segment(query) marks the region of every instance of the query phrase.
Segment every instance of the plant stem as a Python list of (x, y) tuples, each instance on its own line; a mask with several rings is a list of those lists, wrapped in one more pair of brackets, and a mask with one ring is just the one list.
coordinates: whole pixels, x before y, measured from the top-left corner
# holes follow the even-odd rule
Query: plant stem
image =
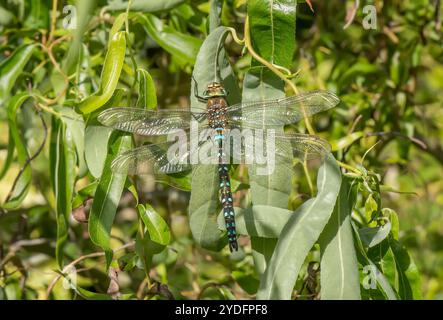
[(56, 15), (58, 3), (58, 0), (53, 0), (52, 5), (53, 3), (51, 14), (51, 22), (50, 33), (48, 38), (48, 42), (49, 44), (52, 40), (53, 36), (56, 26), (56, 21), (57, 17)]
[[(105, 256), (105, 252), (97, 252), (93, 253), (81, 256), (70, 263), (63, 268), (62, 273), (66, 272), (70, 268), (74, 266), (80, 262), (87, 259), (97, 257)], [(48, 300), (51, 292), (58, 281), (62, 276), (61, 274), (58, 274), (54, 279), (49, 286), (47, 290), (46, 295), (44, 300)], [(134, 246), (135, 242), (130, 242), (112, 251), (115, 253), (130, 247)]]
[[(277, 67), (263, 58), (258, 54), (257, 54), (253, 48), (251, 41), (249, 23), (249, 17), (247, 16), (245, 21), (244, 32), (244, 39), (246, 47), (251, 56), (259, 62), (271, 70), (275, 74), (291, 87), (291, 88), (296, 95), (300, 93), (299, 92), (295, 84), (290, 80), (279, 70), (284, 67)], [(302, 110), (307, 130), (311, 134), (316, 134), (302, 105)]]

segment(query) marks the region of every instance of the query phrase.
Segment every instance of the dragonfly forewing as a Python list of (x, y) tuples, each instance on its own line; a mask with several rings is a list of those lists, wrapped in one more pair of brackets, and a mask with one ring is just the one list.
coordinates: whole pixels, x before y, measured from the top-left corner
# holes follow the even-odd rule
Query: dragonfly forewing
[(149, 110), (136, 108), (120, 107), (116, 107), (105, 110), (99, 114), (98, 119), (103, 125), (124, 131), (146, 136), (164, 135), (176, 132), (182, 130), (189, 130), (191, 121), (196, 121), (202, 124), (202, 127), (205, 127), (206, 119), (206, 113), (202, 112), (191, 112), (188, 110)]
[(244, 102), (233, 106), (228, 110), (227, 115), (229, 123), (234, 127), (251, 128), (266, 128), (291, 124), (298, 122), (306, 116), (311, 116), (317, 113), (333, 108), (338, 104), (340, 100), (334, 93), (327, 91), (313, 91), (294, 96), (287, 97), (279, 99), (248, 102)]

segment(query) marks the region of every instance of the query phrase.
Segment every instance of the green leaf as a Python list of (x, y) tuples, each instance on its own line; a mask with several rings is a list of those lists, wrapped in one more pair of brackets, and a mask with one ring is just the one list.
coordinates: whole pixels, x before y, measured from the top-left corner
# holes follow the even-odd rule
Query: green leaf
[[(89, 170), (94, 177), (98, 178), (101, 176), (106, 158), (109, 138), (113, 130), (112, 128), (106, 127), (97, 121), (97, 115), (99, 111), (95, 111), (88, 119), (85, 134), (85, 159)], [(111, 98), (100, 110), (109, 108), (119, 106), (122, 99), (126, 91), (123, 89), (117, 88)]]
[(79, 170), (79, 176), (81, 177), (86, 174), (87, 168), (85, 158), (85, 124), (83, 118), (78, 114), (71, 108), (65, 107), (57, 107), (53, 108), (62, 115), (61, 120), (65, 123), (67, 128), (72, 135), (72, 139), (75, 145), (76, 154), (78, 162)]
[(134, 16), (137, 22), (138, 22), (142, 25), (149, 36), (161, 47), (175, 57), (180, 64), (185, 65), (194, 65), (198, 51), (202, 43), (200, 39), (177, 31), (171, 27), (163, 24), (163, 22), (155, 16), (151, 14), (145, 14), (135, 13)]
[(399, 238), (399, 221), (397, 213), (393, 210), (389, 208), (383, 208), (382, 211), (383, 216), (388, 218), (391, 224), (391, 233), (395, 240), (398, 240)]
[[(71, 287), (72, 291), (73, 290), (80, 296), (84, 299), (89, 300), (113, 300), (112, 296), (107, 294), (93, 292), (89, 290), (87, 290), (77, 285), (71, 281), (69, 283)], [(128, 294), (123, 294), (119, 296), (119, 300), (127, 300), (134, 299), (136, 298), (134, 294), (130, 293)]]
[(165, 247), (164, 245), (161, 245), (151, 240), (149, 232), (146, 232), (142, 235), (137, 232), (135, 249), (137, 254), (141, 260), (143, 265), (143, 269), (145, 270), (145, 273), (148, 277), (150, 270), (154, 264), (153, 260), (154, 256), (155, 255), (163, 251)]
[(254, 267), (258, 275), (263, 275), (271, 258), (278, 240), (276, 239), (268, 239), (261, 237), (251, 237), (252, 256), (254, 263)]
[(10, 101), (7, 108), (10, 141), (13, 141), (13, 144), (17, 152), (17, 159), (22, 172), (16, 183), (8, 193), (8, 198), (4, 201), (6, 202), (0, 206), (5, 209), (13, 209), (18, 207), (22, 202), (26, 196), (30, 188), (32, 175), (28, 160), (29, 157), (26, 145), (19, 133), (19, 129), (17, 123), (17, 111), (25, 102), (30, 96), (28, 93), (21, 93), (14, 96)]
[(165, 246), (169, 244), (171, 236), (169, 228), (167, 224), (164, 220), (149, 204), (143, 205), (139, 204), (137, 207), (139, 214), (149, 233), (150, 239), (155, 242), (161, 245)]
[(0, 64), (0, 105), (3, 105), (11, 93), (11, 91), (15, 84), (15, 82), (18, 77), (22, 72), (25, 66), (30, 59), (37, 45), (35, 44), (26, 44), (17, 48), (7, 59), (3, 60)]
[(61, 269), (63, 266), (63, 251), (68, 235), (68, 223), (72, 208), (71, 204), (73, 193), (75, 178), (75, 165), (76, 159), (75, 148), (73, 138), (73, 134), (64, 122), (53, 118), (52, 126), (50, 152), (50, 157), (51, 177), (56, 203), (57, 238), (56, 247), (56, 260)]
[[(238, 207), (234, 208), (236, 216), (236, 227), (237, 233), (244, 235), (248, 235), (252, 237), (273, 238), (278, 238), (283, 228), (293, 214), (293, 211), (287, 209), (275, 207), (270, 211), (268, 205), (255, 205), (246, 209)], [(223, 213), (222, 210), (217, 218), (219, 229), (226, 230)]]
[[(114, 36), (121, 30), (127, 19), (127, 13), (125, 12), (120, 14), (115, 18), (115, 19), (112, 27), (109, 32), (109, 39), (113, 39)], [(108, 44), (108, 49), (111, 44), (113, 42), (109, 41)]]
[(421, 286), (421, 279), (419, 271), (413, 260), (410, 256), (406, 249), (396, 240), (393, 237), (388, 238), (389, 244), (393, 254), (398, 272), (397, 277), (398, 288), (397, 290), (399, 294), (402, 299), (422, 299)]
[(358, 266), (356, 254), (353, 242), (351, 219), (352, 208), (355, 200), (352, 195), (349, 184), (348, 179), (343, 178), (338, 198), (333, 212), (331, 217), (323, 231), (319, 241), (321, 252), (321, 263), (320, 267), (321, 273), (321, 298), (324, 300), (332, 299), (337, 300), (360, 300), (360, 288)]
[(343, 138), (331, 142), (331, 147), (332, 151), (336, 151), (345, 149), (351, 145), (356, 141), (364, 136), (364, 132), (354, 132), (352, 133), (347, 135)]
[(0, 25), (2, 26), (6, 26), (14, 19), (14, 15), (9, 11), (4, 8), (5, 7), (0, 6)]
[[(155, 12), (171, 9), (185, 2), (185, 0), (148, 0), (150, 1), (142, 0), (133, 0), (131, 4), (130, 11)], [(108, 0), (108, 6), (106, 6), (107, 10), (111, 11), (115, 11), (126, 10), (128, 5), (128, 1), (116, 0)]]
[(209, 32), (211, 32), (221, 25), (221, 15), (223, 3), (223, 0), (211, 0), (210, 3), (209, 24)]
[(341, 175), (340, 170), (333, 156), (330, 154), (325, 160), (319, 171), (317, 181), (318, 193), (316, 197), (305, 202), (295, 211), (283, 229), (267, 268), (261, 279), (260, 287), (256, 297), (259, 299), (290, 299), (300, 269), (307, 255), (319, 237), (327, 223), (333, 211), (339, 192), (341, 181)]
[(85, 132), (85, 157), (88, 168), (91, 173), (95, 178), (99, 178), (102, 174), (103, 168), (104, 167), (107, 153), (107, 145), (112, 132), (112, 128), (105, 127), (101, 125), (87, 125)]
[[(354, 242), (357, 250), (357, 256), (361, 265), (364, 267), (369, 267), (368, 270), (370, 274), (366, 275), (362, 285), (365, 285), (365, 279), (370, 280), (374, 277), (377, 284), (377, 286), (385, 297), (390, 300), (397, 300), (397, 296), (394, 290), (384, 275), (380, 271), (376, 265), (368, 256), (359, 235), (358, 229), (355, 223), (351, 222), (352, 228), (353, 226)], [(368, 288), (369, 292), (374, 289)]]
[(94, 195), (96, 191), (96, 189), (98, 185), (98, 181), (95, 181), (91, 183), (80, 189), (75, 195), (72, 201), (72, 209), (78, 208), (79, 207), (86, 202), (89, 198), (93, 198)]
[[(112, 252), (110, 246), (110, 234), (115, 215), (126, 180), (126, 175), (112, 172), (110, 166), (112, 161), (119, 155), (131, 148), (132, 140), (131, 135), (118, 132), (114, 132), (109, 141), (109, 149), (102, 175), (96, 190), (89, 218), (89, 232), (92, 242), (104, 249), (107, 253)], [(107, 260), (108, 267), (110, 262), (110, 256), (108, 253)]]
[[(276, 6), (272, 0), (250, 0), (247, 5), (250, 27), (250, 32), (254, 49), (261, 57), (270, 62), (288, 68), (292, 65), (292, 58), (295, 48), (295, 41), (296, 1), (283, 0)], [(250, 187), (253, 206), (266, 204), (268, 212), (272, 215), (281, 208), (286, 209), (288, 204), (289, 195), (291, 191), (291, 185), (287, 181), (288, 173), (285, 165), (281, 164), (276, 166), (272, 174), (264, 175), (256, 175), (258, 167), (254, 165), (249, 165), (248, 169), (250, 180)], [(251, 67), (245, 75), (243, 83), (242, 101), (249, 101), (264, 100), (284, 97), (285, 93), (283, 81), (253, 58)], [(267, 262), (265, 257), (270, 257), (269, 252), (274, 251), (275, 240), (262, 240), (252, 239), (254, 261), (262, 261), (260, 270), (256, 267), (257, 271), (262, 271)], [(276, 128), (277, 132), (283, 132), (283, 128)], [(254, 244), (260, 244), (256, 248)]]
[(24, 23), (24, 28), (39, 29), (48, 29), (49, 25), (49, 17), (50, 9), (45, 1), (37, 0), (29, 0), (28, 3), (30, 7), (30, 12), (27, 13), (27, 17)]
[(251, 274), (246, 273), (242, 271), (232, 271), (232, 276), (242, 289), (246, 291), (247, 293), (251, 295), (256, 293), (259, 285), (259, 280), (256, 278)]
[(117, 86), (124, 61), (126, 48), (125, 31), (120, 31), (114, 35), (109, 44), (108, 49), (103, 66), (100, 82), (100, 87), (98, 91), (81, 102), (78, 106), (79, 113), (87, 114), (93, 112), (105, 104), (112, 96)]
[(73, 38), (72, 42), (70, 42), (69, 48), (63, 60), (62, 65), (62, 69), (66, 74), (70, 75), (76, 71), (75, 68), (77, 64), (78, 66), (80, 55), (82, 50), (87, 52), (88, 50), (86, 46), (82, 47), (82, 40), (86, 32), (89, 22), (93, 16), (94, 10), (97, 4), (97, 1), (76, 1), (75, 5), (76, 7), (76, 28), (72, 30)]
[(5, 176), (12, 162), (14, 154), (15, 147), (14, 140), (11, 134), (9, 134), (8, 139), (7, 151), (7, 155), (2, 168), (0, 171), (0, 180)]
[[(220, 250), (226, 243), (226, 238), (222, 238), (223, 234), (217, 227), (217, 217), (219, 206), (219, 181), (217, 166), (203, 165), (198, 165), (193, 168), (191, 185), (192, 189), (189, 206), (190, 226), (192, 234), (198, 245), (211, 250)], [(236, 84), (233, 71), (227, 59), (223, 44), (229, 32), (227, 28), (223, 27), (219, 27), (212, 32), (206, 39), (201, 47), (197, 57), (196, 64), (192, 74), (196, 82), (192, 82), (190, 101), (191, 99), (191, 111), (196, 111), (206, 107), (206, 105), (198, 100), (194, 93), (196, 91), (201, 95), (206, 85), (214, 81), (221, 81), (230, 93), (228, 97), (228, 103), (232, 104), (239, 101), (239, 90)]]
[(378, 210), (378, 206), (377, 202), (374, 198), (372, 194), (369, 194), (369, 195), (365, 202), (365, 215), (367, 222), (368, 222), (372, 221), (373, 217), (373, 213)]
[[(257, 53), (266, 60), (278, 65), (288, 68), (292, 65), (292, 59), (295, 49), (296, 7), (297, 3), (293, 0), (282, 0), (275, 2), (272, 0), (249, 0), (247, 3), (248, 15), (250, 19), (250, 26), (252, 42)], [(252, 65), (256, 66), (260, 64), (257, 62)]]
[(359, 229), (358, 231), (363, 244), (368, 247), (373, 247), (380, 243), (385, 239), (387, 238), (391, 230), (391, 224), (392, 223), (388, 222), (387, 223), (381, 226), (370, 228), (364, 227)]
[(157, 98), (155, 84), (151, 76), (148, 71), (142, 69), (138, 69), (137, 74), (139, 81), (139, 96), (137, 102), (137, 107), (149, 109), (155, 109), (157, 106)]

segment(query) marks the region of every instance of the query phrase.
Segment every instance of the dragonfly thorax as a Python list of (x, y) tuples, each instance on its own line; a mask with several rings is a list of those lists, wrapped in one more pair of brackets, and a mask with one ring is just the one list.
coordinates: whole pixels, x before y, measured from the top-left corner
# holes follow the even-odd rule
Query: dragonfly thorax
[(226, 112), (227, 112), (227, 104), (224, 98), (220, 97), (209, 98), (207, 103), (208, 117), (209, 126), (214, 129), (221, 128), (227, 128), (228, 124)]
[(227, 95), (227, 93), (223, 86), (219, 83), (215, 82), (208, 84), (206, 91), (204, 91), (203, 96), (207, 99), (214, 97), (226, 97)]

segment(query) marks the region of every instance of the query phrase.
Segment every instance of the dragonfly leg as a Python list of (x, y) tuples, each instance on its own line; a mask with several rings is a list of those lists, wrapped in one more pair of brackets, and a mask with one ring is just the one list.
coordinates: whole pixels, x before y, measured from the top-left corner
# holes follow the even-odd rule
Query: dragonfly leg
[(198, 84), (195, 78), (194, 77), (193, 75), (192, 77), (193, 82), (194, 80), (194, 94), (197, 99), (201, 102), (205, 103), (209, 100), (208, 99), (204, 97), (199, 95), (198, 90)]

